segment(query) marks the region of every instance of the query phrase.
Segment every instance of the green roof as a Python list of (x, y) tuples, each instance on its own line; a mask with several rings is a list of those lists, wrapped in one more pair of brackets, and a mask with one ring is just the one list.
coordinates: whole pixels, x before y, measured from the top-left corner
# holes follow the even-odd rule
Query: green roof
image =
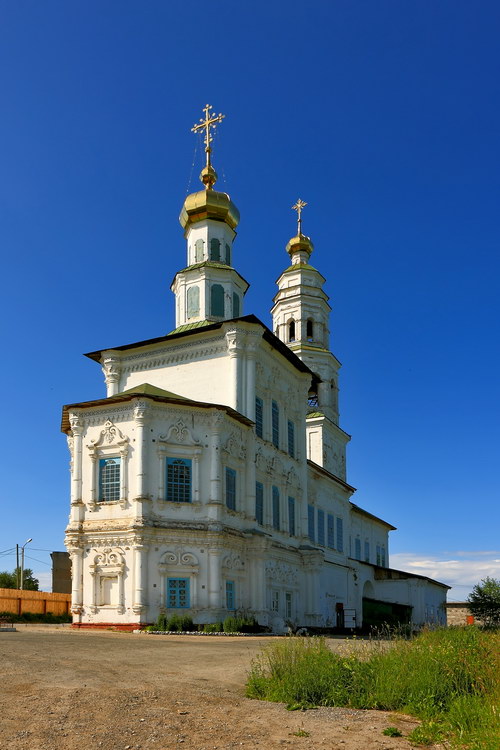
[(201, 328), (210, 325), (212, 325), (214, 321), (202, 320), (204, 321), (200, 321), (180, 326), (172, 331), (168, 335), (179, 333), (187, 331), (198, 328)]
[(308, 270), (317, 271), (317, 269), (311, 265), (306, 263), (299, 263), (297, 264), (293, 264), (286, 268), (282, 273), (286, 273), (294, 271), (298, 269), (303, 269)]
[(314, 418), (321, 417), (325, 416), (322, 412), (318, 411), (309, 413), (306, 415), (306, 419), (310, 418)]
[(172, 398), (180, 400), (191, 401), (191, 400), (174, 393), (152, 385), (148, 383), (143, 383), (143, 384), (136, 386), (116, 394), (116, 396), (136, 394), (155, 396), (159, 396), (165, 398)]

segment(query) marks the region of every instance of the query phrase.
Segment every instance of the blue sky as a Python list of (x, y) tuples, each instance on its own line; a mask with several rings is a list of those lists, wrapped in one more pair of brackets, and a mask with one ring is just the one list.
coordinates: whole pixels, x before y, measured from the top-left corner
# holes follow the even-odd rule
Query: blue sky
[[(332, 305), (332, 349), (341, 361), (341, 424), (353, 437), (348, 450), (348, 480), (358, 488), (354, 501), (399, 527), (391, 536), (391, 565), (437, 577), (453, 586), (450, 599), (462, 599), (485, 574), (500, 577), (498, 337), (500, 55), (498, 45), (500, 6), (496, 2), (357, 0), (318, 2), (173, 2), (0, 0), (0, 243), (4, 268), (2, 289), (3, 395), (0, 553), (33, 536), (26, 561), (49, 585), (49, 550), (61, 550), (69, 507), (68, 458), (65, 437), (59, 433), (61, 404), (104, 396), (101, 369), (80, 353), (165, 334), (175, 326), (171, 278), (184, 264), (186, 247), (177, 217), (186, 193), (197, 189), (203, 151), (190, 129), (207, 101), (227, 115), (213, 144), (220, 189), (228, 191), (242, 213), (233, 263), (251, 284), (244, 307), (267, 323), (277, 276), (288, 263), (284, 248), (296, 225), (291, 206), (299, 196), (307, 202), (302, 227), (316, 245), (311, 261), (325, 276)], [(13, 568), (14, 557), (3, 554), (0, 569)]]

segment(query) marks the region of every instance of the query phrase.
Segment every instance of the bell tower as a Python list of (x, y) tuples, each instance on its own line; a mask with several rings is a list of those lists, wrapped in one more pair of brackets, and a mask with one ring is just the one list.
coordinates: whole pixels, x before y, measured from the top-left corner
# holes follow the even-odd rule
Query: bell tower
[(325, 279), (321, 273), (309, 263), (314, 247), (311, 239), (302, 233), (302, 211), (307, 204), (299, 198), (292, 207), (297, 213), (297, 234), (286, 244), (286, 250), (290, 257), (290, 263), (277, 280), (278, 291), (274, 298), (272, 310), (274, 334), (282, 341), (315, 373), (309, 393), (307, 423), (308, 457), (312, 460), (345, 480), (345, 446), (350, 438), (339, 426), (338, 389), (338, 375), (341, 364), (329, 349), (330, 329), (329, 325), (331, 309), (328, 296), (323, 289)]
[(187, 196), (179, 218), (187, 243), (187, 266), (177, 273), (171, 286), (176, 298), (176, 330), (187, 325), (215, 322), (243, 316), (243, 299), (249, 285), (232, 266), (232, 249), (240, 214), (228, 194), (214, 190), (217, 174), (211, 163), (212, 139), (211, 131), (225, 118), (222, 114), (216, 116), (211, 113), (212, 107), (207, 104), (203, 111), (205, 116), (191, 130), (196, 133), (204, 131), (206, 163), (200, 174), (204, 189)]

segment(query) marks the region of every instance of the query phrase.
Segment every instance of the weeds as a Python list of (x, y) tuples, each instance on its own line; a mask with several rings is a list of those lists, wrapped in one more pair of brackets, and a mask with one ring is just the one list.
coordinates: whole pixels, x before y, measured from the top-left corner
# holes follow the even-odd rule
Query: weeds
[(253, 663), (247, 682), (247, 695), (259, 699), (284, 702), (290, 706), (305, 708), (318, 705), (405, 711), (424, 721), (408, 738), (415, 744), (431, 744), (449, 736), (473, 750), (499, 750), (500, 744), (494, 738), (500, 736), (499, 716), (495, 711), (495, 702), (500, 698), (499, 654), (500, 634), (485, 633), (473, 627), (444, 629), (424, 632), (413, 640), (397, 639), (387, 648), (376, 648), (357, 654), (340, 655), (332, 652), (324, 639), (290, 639), (270, 645)]

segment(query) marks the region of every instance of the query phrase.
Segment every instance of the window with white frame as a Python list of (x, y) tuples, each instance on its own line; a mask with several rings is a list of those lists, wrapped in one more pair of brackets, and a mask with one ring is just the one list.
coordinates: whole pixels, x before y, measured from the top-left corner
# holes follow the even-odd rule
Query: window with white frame
[(292, 593), (290, 592), (285, 592), (285, 616), (287, 620), (291, 620), (292, 618)]
[(120, 500), (121, 480), (121, 457), (108, 457), (99, 459), (99, 502), (117, 501)]
[(225, 467), (225, 489), (226, 507), (231, 510), (236, 510), (236, 472), (233, 468)]
[(170, 502), (191, 502), (192, 498), (192, 459), (171, 457), (167, 457), (166, 462), (166, 499)]

